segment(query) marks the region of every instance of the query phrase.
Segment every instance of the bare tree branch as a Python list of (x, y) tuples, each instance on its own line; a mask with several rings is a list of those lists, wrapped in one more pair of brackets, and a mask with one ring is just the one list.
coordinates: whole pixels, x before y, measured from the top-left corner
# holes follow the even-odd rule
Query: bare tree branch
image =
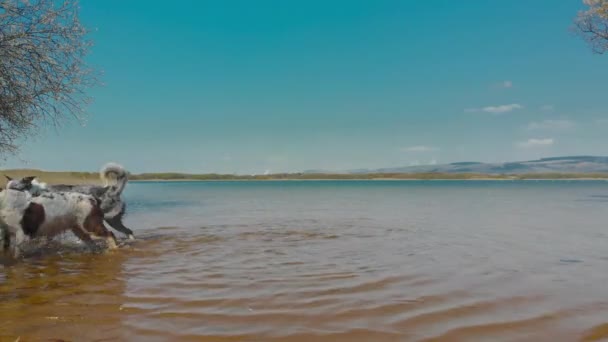
[(24, 138), (34, 130), (44, 124), (49, 124), (56, 127), (65, 119), (73, 117), (80, 121), (84, 120), (85, 108), (90, 99), (84, 91), (98, 82), (94, 73), (86, 64), (84, 59), (92, 44), (86, 37), (87, 31), (81, 24), (78, 18), (78, 5), (77, 1), (37, 0), (0, 0), (0, 155), (17, 152), (17, 140)]
[(588, 42), (594, 52), (597, 53), (602, 54), (608, 50), (608, 0), (583, 0), (584, 4), (587, 5), (587, 9), (579, 13), (575, 21), (578, 33)]

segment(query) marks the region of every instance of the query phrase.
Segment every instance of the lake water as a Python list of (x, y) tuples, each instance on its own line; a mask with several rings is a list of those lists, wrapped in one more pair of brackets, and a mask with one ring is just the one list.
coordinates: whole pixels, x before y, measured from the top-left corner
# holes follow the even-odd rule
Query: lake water
[(136, 233), (137, 240), (109, 253), (91, 253), (66, 237), (10, 267), (0, 267), (0, 341), (33, 341), (55, 339), (70, 341), (285, 341), (567, 341), (608, 339), (608, 181), (272, 181), (268, 182), (179, 182), (129, 183), (125, 195), (130, 209), (126, 222)]

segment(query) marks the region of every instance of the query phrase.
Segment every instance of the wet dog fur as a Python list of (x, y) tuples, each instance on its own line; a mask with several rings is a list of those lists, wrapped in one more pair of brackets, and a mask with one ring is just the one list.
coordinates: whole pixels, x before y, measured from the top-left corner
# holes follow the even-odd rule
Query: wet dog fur
[(122, 200), (121, 195), (125, 187), (128, 180), (128, 173), (122, 166), (115, 163), (108, 163), (100, 170), (100, 176), (106, 186), (88, 185), (69, 185), (65, 184), (51, 185), (38, 181), (35, 177), (26, 177), (16, 180), (6, 176), (8, 180), (7, 189), (9, 189), (29, 192), (33, 196), (38, 196), (45, 193), (68, 192), (74, 192), (93, 196), (98, 202), (103, 213), (104, 219), (111, 227), (124, 234), (130, 239), (134, 239), (133, 231), (125, 226), (122, 221), (126, 211), (126, 203)]
[(19, 247), (23, 242), (33, 238), (42, 237), (50, 238), (65, 231), (71, 231), (79, 238), (90, 246), (94, 246), (93, 239), (105, 239), (109, 250), (117, 247), (115, 235), (103, 225), (104, 215), (96, 199), (92, 196), (74, 192), (45, 193), (38, 196), (32, 196), (27, 192), (9, 189), (5, 189), (0, 192), (0, 232), (3, 239), (1, 247), (4, 252), (10, 251), (14, 257), (18, 257), (20, 253)]

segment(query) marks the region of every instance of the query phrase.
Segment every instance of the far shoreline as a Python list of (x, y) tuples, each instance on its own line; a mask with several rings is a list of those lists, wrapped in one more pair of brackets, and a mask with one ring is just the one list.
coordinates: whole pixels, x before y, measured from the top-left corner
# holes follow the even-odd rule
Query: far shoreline
[(591, 178), (588, 177), (584, 178), (512, 178), (514, 179), (506, 178), (433, 178), (429, 179), (419, 178), (371, 178), (367, 179), (355, 178), (342, 178), (338, 179), (326, 178), (315, 178), (299, 179), (295, 178), (257, 179), (252, 178), (250, 179), (135, 179), (128, 181), (134, 183), (170, 182), (266, 182), (289, 181), (608, 181), (608, 178)]
[[(220, 182), (267, 182), (290, 181), (479, 181), (571, 181), (595, 181), (608, 180), (608, 173), (539, 173), (517, 174), (489, 174), (467, 173), (383, 173), (361, 174), (337, 174), (283, 173), (264, 175), (243, 175), (210, 173), (206, 174), (193, 174), (170, 172), (152, 173), (130, 174), (129, 182)], [(35, 176), (41, 181), (50, 184), (95, 184), (102, 185), (98, 172), (45, 171), (32, 169), (1, 170), (0, 173), (15, 178), (20, 178), (28, 176)]]

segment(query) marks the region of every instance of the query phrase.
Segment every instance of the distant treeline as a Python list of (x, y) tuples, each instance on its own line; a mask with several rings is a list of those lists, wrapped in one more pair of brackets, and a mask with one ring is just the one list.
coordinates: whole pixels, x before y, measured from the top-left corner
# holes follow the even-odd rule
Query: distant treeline
[[(396, 180), (400, 179), (407, 180), (481, 180), (485, 179), (506, 180), (563, 179), (608, 179), (608, 173), (541, 173), (519, 174), (488, 174), (466, 173), (439, 173), (430, 172), (426, 173), (386, 173), (352, 174), (310, 173), (284, 173), (264, 175), (245, 175), (223, 174), (153, 173), (130, 174), (130, 180), (150, 181), (155, 180), (179, 181), (192, 180), (208, 181), (221, 180), (326, 180)], [(88, 183), (100, 183), (99, 174), (95, 172), (55, 172), (26, 169), (0, 171), (0, 173), (15, 178), (27, 176), (36, 176), (42, 181), (50, 183), (65, 183), (69, 184)]]
[(417, 179), (422, 180), (445, 179), (452, 180), (487, 179), (510, 179), (514, 180), (521, 179), (580, 179), (593, 178), (608, 179), (608, 173), (597, 174), (569, 173), (537, 173), (510, 175), (504, 174), (450, 173), (437, 173), (430, 172), (426, 173), (385, 173), (351, 174), (311, 173), (285, 173), (261, 175), (207, 174), (162, 173), (148, 173), (133, 175), (129, 179), (136, 180), (326, 180), (363, 180), (386, 179)]

